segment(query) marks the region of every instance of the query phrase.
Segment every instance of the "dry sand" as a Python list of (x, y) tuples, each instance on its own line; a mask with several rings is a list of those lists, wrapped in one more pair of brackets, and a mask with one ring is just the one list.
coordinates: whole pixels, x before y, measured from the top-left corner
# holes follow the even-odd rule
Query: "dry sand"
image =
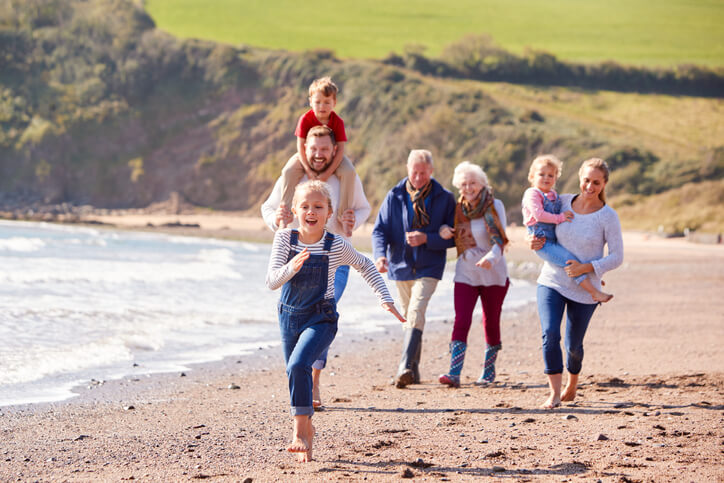
[[(287, 387), (280, 349), (259, 351), (254, 357), (234, 358), (199, 366), (188, 372), (126, 379), (78, 389), (79, 397), (62, 403), (0, 408), (0, 481), (178, 481), (206, 479), (217, 481), (391, 481), (403, 478), (432, 481), (494, 480), (613, 481), (724, 481), (724, 247), (657, 239), (627, 232), (625, 264), (604, 278), (616, 299), (597, 310), (585, 340), (586, 353), (578, 399), (552, 411), (537, 408), (547, 395), (540, 351), (540, 331), (534, 307), (504, 314), (498, 383), (486, 389), (471, 385), (479, 374), (483, 353), (481, 324), (473, 325), (461, 389), (451, 389), (437, 384), (437, 375), (447, 370), (451, 322), (431, 324), (425, 334), (421, 367), (423, 382), (400, 391), (390, 384), (401, 348), (401, 329), (375, 338), (360, 336), (337, 339), (321, 384), (325, 408), (316, 415), (315, 462), (300, 464), (284, 450), (291, 434)], [(272, 234), (256, 219), (217, 215), (193, 219), (175, 216), (166, 219), (117, 217), (98, 220), (126, 227), (169, 222), (199, 223), (201, 228), (166, 228), (173, 232), (270, 240)], [(507, 257), (515, 261), (537, 259), (520, 243), (521, 230), (511, 230), (517, 240)], [(360, 248), (368, 249), (368, 226), (354, 239)]]

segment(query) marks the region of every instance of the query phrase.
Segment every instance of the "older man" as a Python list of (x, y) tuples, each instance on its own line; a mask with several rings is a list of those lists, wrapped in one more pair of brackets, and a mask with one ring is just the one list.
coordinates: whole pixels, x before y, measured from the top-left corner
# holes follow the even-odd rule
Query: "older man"
[(379, 211), (372, 235), (375, 263), (380, 273), (389, 272), (389, 278), (396, 282), (403, 313), (407, 321), (404, 325), (404, 342), (402, 356), (395, 379), (396, 387), (401, 388), (413, 383), (420, 383), (419, 365), (426, 310), (429, 301), (444, 271), (447, 248), (454, 246), (452, 240), (444, 240), (438, 232), (442, 225), (454, 226), (455, 201), (452, 193), (444, 188), (432, 177), (433, 161), (431, 153), (426, 150), (411, 150), (407, 163), (408, 176), (399, 182), (387, 195)]
[[(345, 231), (351, 232), (365, 222), (370, 215), (371, 209), (358, 176), (355, 181), (352, 205), (341, 217), (336, 216), (340, 198), (340, 182), (336, 176), (331, 176), (327, 181), (329, 186), (334, 211), (327, 224), (327, 231), (344, 237)], [(332, 130), (325, 126), (317, 126), (309, 130), (305, 144), (305, 152), (311, 168), (316, 173), (321, 173), (331, 164), (337, 149), (336, 141)], [(298, 221), (294, 217), (289, 206), (285, 205), (282, 201), (282, 193), (283, 181), (281, 176), (275, 184), (270, 195), (261, 207), (262, 216), (267, 225), (274, 231), (281, 227), (298, 227)], [(318, 361), (313, 364), (313, 404), (318, 407), (321, 403), (319, 392), (319, 379), (321, 371), (326, 365), (327, 351), (325, 350)], [(335, 300), (339, 301), (346, 286), (349, 272), (349, 266), (339, 266), (335, 276)], [(308, 177), (304, 176), (300, 182), (308, 181)]]

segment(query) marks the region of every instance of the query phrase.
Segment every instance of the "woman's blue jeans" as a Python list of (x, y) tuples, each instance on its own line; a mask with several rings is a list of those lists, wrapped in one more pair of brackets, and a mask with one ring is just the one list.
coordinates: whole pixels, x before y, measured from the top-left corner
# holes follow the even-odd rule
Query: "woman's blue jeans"
[(566, 326), (564, 344), (566, 351), (566, 366), (570, 374), (580, 374), (584, 354), (583, 345), (583, 340), (591, 318), (598, 304), (585, 304), (572, 301), (553, 289), (539, 284), (537, 290), (537, 302), (542, 334), (542, 348), (546, 374), (559, 374), (563, 372), (563, 366), (562, 353), (560, 345), (561, 333), (561, 324), (564, 311), (566, 312)]
[(312, 403), (312, 379), (311, 374), (312, 364), (331, 343), (336, 335), (338, 314), (334, 302), (324, 301), (302, 310), (279, 302), (279, 323), (291, 398), (291, 415), (312, 415), (314, 411)]

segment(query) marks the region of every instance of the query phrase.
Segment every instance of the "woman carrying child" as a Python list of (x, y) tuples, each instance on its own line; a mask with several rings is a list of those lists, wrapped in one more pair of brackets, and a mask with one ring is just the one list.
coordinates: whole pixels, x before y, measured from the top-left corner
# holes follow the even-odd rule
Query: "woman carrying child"
[(482, 374), (475, 384), (486, 385), (495, 380), (495, 364), (498, 352), (501, 348), (500, 319), (503, 302), (509, 287), (507, 266), (503, 251), (508, 242), (505, 231), (506, 223), (505, 208), (501, 201), (494, 198), (487, 176), (480, 166), (464, 161), (455, 168), (452, 184), (460, 191), (460, 197), (455, 209), (454, 229), (444, 224), (440, 229), (441, 238), (449, 239), (454, 236), (458, 255), (454, 280), (454, 297), (455, 319), (450, 347), (451, 363), (449, 373), (439, 376), (439, 382), (452, 387), (459, 387), (461, 372), (467, 347), (467, 338), (471, 326), (473, 312), (479, 297), (482, 303), (486, 345), (485, 357)]
[[(543, 155), (535, 158), (531, 164), (528, 177), (531, 187), (526, 190), (522, 202), (522, 207), (524, 222), (529, 233), (546, 240), (545, 245), (537, 251), (538, 255), (546, 261), (561, 267), (566, 267), (570, 260), (581, 263), (572, 253), (556, 242), (556, 225), (572, 220), (575, 216), (571, 210), (561, 211), (561, 199), (553, 188), (561, 173), (562, 163), (559, 159), (552, 155)], [(595, 288), (585, 273), (573, 279), (597, 302), (607, 302), (614, 296), (601, 291)]]
[(286, 450), (299, 453), (298, 460), (304, 462), (311, 461), (314, 430), (311, 420), (314, 411), (312, 400), (312, 364), (331, 343), (336, 333), (338, 316), (334, 299), (334, 279), (337, 268), (342, 265), (350, 265), (358, 270), (380, 299), (383, 307), (404, 323), (404, 319), (398, 312), (382, 278), (371, 261), (359, 253), (344, 239), (325, 230), (325, 226), (332, 213), (332, 200), (326, 183), (317, 180), (303, 183), (296, 188), (291, 208), (299, 220), (299, 230), (286, 229), (278, 230), (275, 235), (266, 280), (266, 286), (273, 290), (282, 288), (278, 309), (280, 329), (290, 393), (292, 415), (294, 419), (292, 442)]
[[(619, 219), (615, 211), (606, 204), (605, 188), (609, 178), (609, 168), (603, 159), (593, 158), (583, 162), (579, 170), (580, 193), (575, 195), (565, 194), (560, 197), (562, 210), (571, 211), (574, 215), (569, 222), (557, 225), (556, 232), (558, 241), (584, 263), (571, 260), (565, 268), (545, 260), (538, 281), (537, 302), (542, 331), (544, 364), (551, 394), (541, 407), (549, 409), (557, 407), (564, 401), (574, 401), (576, 394), (577, 384), (584, 354), (583, 340), (591, 318), (599, 303), (575, 281), (575, 277), (586, 274), (595, 288), (599, 288), (603, 274), (620, 266), (623, 260), (623, 242)], [(565, 336), (566, 364), (569, 374), (567, 385), (561, 394), (563, 360), (560, 344), (562, 318), (565, 310), (567, 319)], [(547, 241), (531, 234), (528, 238), (532, 249), (539, 250)], [(608, 254), (604, 256), (604, 246), (608, 247)]]

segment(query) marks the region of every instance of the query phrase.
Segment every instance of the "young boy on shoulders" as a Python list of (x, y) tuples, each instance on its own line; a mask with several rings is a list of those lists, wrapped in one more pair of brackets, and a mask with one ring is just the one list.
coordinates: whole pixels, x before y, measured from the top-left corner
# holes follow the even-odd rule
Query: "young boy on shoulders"
[[(340, 179), (340, 197), (338, 211), (341, 214), (351, 207), (356, 175), (355, 169), (349, 158), (344, 155), (344, 145), (347, 140), (343, 119), (334, 112), (337, 100), (338, 86), (328, 77), (323, 77), (313, 81), (309, 88), (309, 104), (311, 109), (299, 118), (295, 132), (297, 139), (297, 153), (287, 163), (282, 171), (283, 186), (282, 201), (287, 206), (291, 206), (294, 190), (306, 173), (310, 180), (318, 179), (325, 182), (334, 174)], [(305, 153), (305, 141), (308, 132), (312, 127), (324, 125), (333, 130), (337, 144), (337, 150), (330, 166), (321, 173), (317, 173), (312, 170)], [(351, 236), (352, 227), (339, 221), (344, 228), (346, 237)]]

